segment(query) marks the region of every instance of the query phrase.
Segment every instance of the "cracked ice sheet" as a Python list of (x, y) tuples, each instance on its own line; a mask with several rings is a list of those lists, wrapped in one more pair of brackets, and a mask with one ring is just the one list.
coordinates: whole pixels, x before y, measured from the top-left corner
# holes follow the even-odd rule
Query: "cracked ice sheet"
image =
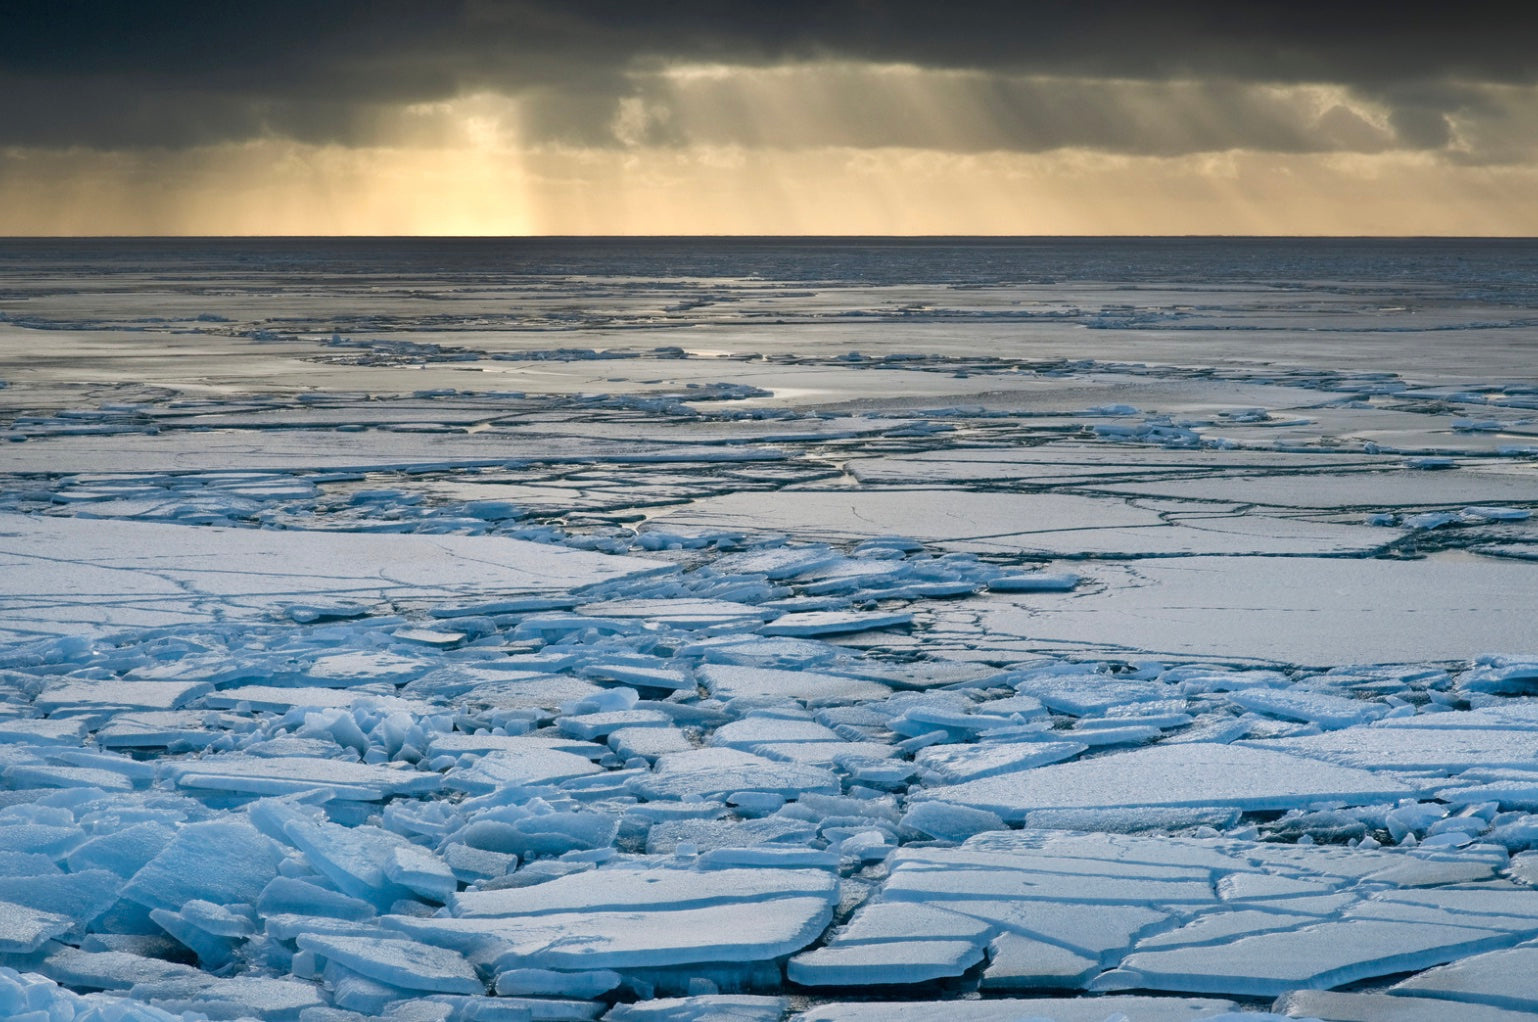
[(1188, 745), (1167, 745), (927, 788), (916, 797), (996, 812), (1007, 821), (1028, 822), (1031, 811), (1046, 809), (1112, 809), (1128, 807), (1234, 806), (1249, 810), (1283, 809), (1304, 802), (1342, 802), (1350, 805), (1390, 800), (1421, 794), (1415, 788), (1391, 776), (1257, 748), (1196, 742)]
[(1506, 648), (1530, 633), (1530, 608), (1538, 605), (1538, 574), (1525, 564), (1446, 551), (1420, 560), (1313, 558), (1194, 558), (1142, 561), (1134, 565), (1097, 565), (1093, 572), (1105, 588), (1052, 602), (1049, 609), (994, 598), (976, 606), (977, 633), (959, 629), (955, 637), (984, 648), (996, 643), (1019, 649), (1064, 649), (1115, 655), (1133, 651), (1187, 658), (1217, 657), (1306, 665), (1394, 663), (1461, 659), (1479, 651)]
[(1303, 478), (1291, 473), (1264, 474), (1252, 472), (1240, 461), (1234, 473), (1218, 477), (1147, 482), (1096, 482), (1095, 488), (1105, 492), (1206, 501), (1233, 501), (1279, 507), (1326, 509), (1388, 509), (1400, 507), (1422, 507), (1538, 503), (1538, 472), (1526, 464), (1514, 470), (1464, 468), (1453, 472), (1429, 473), (1412, 469), (1326, 473), (1312, 470)]
[[(1326, 474), (1327, 470), (1353, 471), (1401, 464), (1400, 457), (1249, 450), (1168, 450), (1159, 448), (1094, 445), (1065, 442), (1030, 448), (995, 448), (946, 450), (861, 459), (848, 462), (845, 468), (859, 480), (872, 483), (1020, 482), (1032, 485), (1070, 483), (1109, 488), (1116, 479), (1199, 475), (1228, 471)], [(1121, 418), (1108, 420), (1086, 419), (1090, 424), (1101, 421), (1120, 422)]]
[(606, 461), (613, 463), (692, 462), (712, 465), (723, 462), (777, 460), (784, 455), (774, 449), (655, 443), (643, 440), (611, 441), (575, 437), (541, 438), (535, 443), (521, 444), (517, 433), (427, 434), (372, 431), (363, 433), (324, 433), (322, 442), (313, 431), (232, 431), (169, 433), (154, 437), (131, 433), (109, 436), (63, 436), (31, 441), (7, 451), (7, 469), (18, 472), (111, 473), (130, 465), (140, 472), (186, 472), (217, 464), (221, 470), (383, 470), (502, 465), (523, 461), (581, 464)]
[[(804, 982), (851, 986), (891, 984), (893, 965), (909, 961), (934, 966), (936, 944), (989, 943), (996, 951), (983, 973), (983, 985), (1003, 989), (1165, 990), (1174, 993), (1263, 997), (1303, 988), (1336, 986), (1456, 960), (1472, 953), (1514, 945), (1538, 932), (1538, 894), (1498, 881), (1428, 891), (1395, 885), (1396, 870), (1418, 860), (1413, 853), (1329, 848), (1282, 848), (1242, 841), (1049, 833), (981, 834), (954, 848), (908, 848), (889, 857), (890, 876), (825, 945), (791, 959), (814, 970)], [(926, 936), (938, 929), (951, 934), (943, 942)]]
[(182, 526), (0, 515), (0, 637), (13, 639), (40, 634), (105, 634), (122, 630), (269, 618), (290, 606), (332, 602), (351, 605), (460, 603), (480, 597), (559, 593), (605, 581), (673, 571), (671, 564), (586, 552), (498, 537), (405, 536), (195, 528)]
[(1047, 556), (1104, 555), (1367, 554), (1400, 536), (1399, 530), (1252, 515), (1167, 521), (1158, 512), (1120, 500), (1065, 494), (984, 493), (935, 489), (778, 492), (771, 503), (758, 493), (731, 493), (701, 499), (651, 519), (656, 527), (777, 531), (825, 541), (841, 541), (883, 535), (902, 535), (929, 542), (938, 548), (963, 552)]

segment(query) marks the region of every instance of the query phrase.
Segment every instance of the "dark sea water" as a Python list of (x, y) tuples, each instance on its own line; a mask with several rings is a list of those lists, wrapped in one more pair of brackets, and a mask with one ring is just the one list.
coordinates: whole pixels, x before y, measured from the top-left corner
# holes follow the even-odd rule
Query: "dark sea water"
[(789, 282), (900, 284), (919, 282), (947, 284), (1065, 283), (1070, 281), (1300, 283), (1326, 281), (1444, 284), (1465, 283), (1489, 297), (1508, 293), (1514, 300), (1538, 289), (1538, 239), (1214, 238), (764, 238), (193, 238), (0, 239), (0, 276), (64, 273), (106, 275), (151, 273), (170, 276), (285, 275), (295, 279), (358, 276), (410, 277), (448, 275), (471, 281), (594, 276), (742, 278)]

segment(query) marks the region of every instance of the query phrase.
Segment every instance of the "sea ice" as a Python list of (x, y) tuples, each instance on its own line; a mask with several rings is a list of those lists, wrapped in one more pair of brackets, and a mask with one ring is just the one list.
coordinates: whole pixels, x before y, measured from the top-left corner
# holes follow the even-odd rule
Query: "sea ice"
[(181, 250), (13, 246), (0, 333), (0, 435), (7, 439), (0, 521), (0, 1017), (170, 1022), (181, 1013), (279, 1022), (448, 1022), (952, 1019), (981, 1022), (1258, 1018), (1261, 997), (1294, 1017), (1503, 1019), (1538, 1010), (1525, 965), (1538, 929), (1529, 883), (1538, 877), (1538, 667), (1528, 643), (1538, 548), (1531, 435), (1538, 394), (1523, 346), (1521, 246), (1181, 245), (1178, 275), (1154, 246), (838, 247), (668, 248), (557, 245), (533, 261), (498, 249), (496, 279), (464, 274), (451, 246), (336, 246), (265, 252), (233, 241)]
[(1063, 763), (928, 788), (916, 796), (996, 812), (1007, 821), (1019, 822), (1032, 810), (1132, 807), (1190, 807), (1235, 806), (1250, 810), (1286, 808), (1307, 802), (1336, 801), (1363, 803), (1414, 795), (1415, 788), (1391, 776), (1255, 748), (1198, 743), (1181, 746), (1157, 746), (1074, 763)]

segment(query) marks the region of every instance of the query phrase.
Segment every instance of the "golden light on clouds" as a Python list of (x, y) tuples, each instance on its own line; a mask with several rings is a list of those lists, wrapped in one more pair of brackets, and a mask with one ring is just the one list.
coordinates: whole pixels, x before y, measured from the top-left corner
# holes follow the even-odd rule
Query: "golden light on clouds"
[(248, 141), (157, 149), (11, 147), (0, 151), (0, 234), (544, 235), (548, 234), (1538, 234), (1538, 91), (1528, 87), (1471, 87), (1466, 109), (1410, 121), (1382, 102), (1335, 85), (1062, 78), (831, 62), (764, 67), (693, 65), (631, 73), (629, 94), (609, 100), (599, 125), (563, 134), (537, 89), (511, 96), (485, 90), (442, 101), (371, 107), (360, 114), (352, 144), (307, 142), (277, 134)]

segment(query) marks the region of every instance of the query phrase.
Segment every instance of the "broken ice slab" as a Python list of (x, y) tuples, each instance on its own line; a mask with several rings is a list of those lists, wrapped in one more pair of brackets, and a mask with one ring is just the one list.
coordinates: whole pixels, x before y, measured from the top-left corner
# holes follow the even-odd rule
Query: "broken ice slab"
[(1226, 831), (1240, 821), (1241, 809), (1220, 807), (1115, 807), (1078, 809), (1043, 809), (1030, 811), (1026, 816), (1026, 826), (1041, 829), (1131, 834), (1150, 832), (1176, 832), (1204, 826)]
[(895, 1018), (908, 1022), (1019, 1022), (1023, 1020), (1050, 1019), (1054, 1022), (1102, 1022), (1123, 1017), (1131, 1022), (1196, 1022), (1239, 1010), (1237, 1004), (1228, 1000), (1121, 995), (1091, 998), (1055, 998), (956, 1000), (837, 1002), (814, 1006), (791, 1018), (791, 1022), (888, 1022)]
[(130, 778), (109, 770), (36, 764), (13, 764), (0, 771), (0, 777), (8, 788), (17, 789), (75, 788), (96, 788), (110, 792), (129, 792), (136, 786)]
[[(983, 686), (985, 682), (1002, 681), (1002, 671), (987, 665), (931, 657), (903, 662), (893, 662), (864, 660), (846, 661), (829, 665), (836, 672), (878, 681), (900, 690), (919, 690), (955, 686)], [(1020, 712), (1028, 718), (1040, 714), (1040, 706), (1023, 703), (1002, 711), (1008, 713)]]
[(914, 756), (914, 763), (933, 776), (932, 785), (956, 784), (975, 779), (1026, 770), (1073, 758), (1087, 749), (1086, 745), (1068, 741), (1050, 741), (1017, 744), (1005, 743), (931, 746), (920, 750)]
[(1319, 921), (1318, 916), (1293, 914), (1271, 910), (1239, 909), (1234, 911), (1208, 913), (1197, 917), (1186, 925), (1142, 939), (1138, 945), (1141, 950), (1157, 950), (1171, 947), (1223, 945), (1241, 936), (1271, 931), (1293, 929)]
[(878, 901), (861, 908), (837, 934), (839, 944), (884, 946), (914, 939), (966, 940), (976, 944), (985, 942), (996, 929), (994, 922), (947, 908), (927, 904), (893, 901)]
[(686, 751), (695, 746), (683, 731), (672, 727), (623, 727), (610, 732), (607, 740), (610, 747), (616, 754), (626, 759), (641, 757), (653, 760), (662, 754)]
[(773, 636), (810, 637), (847, 634), (905, 626), (912, 623), (913, 615), (907, 611), (885, 612), (863, 611), (840, 612), (836, 611), (806, 611), (786, 614), (759, 628), (761, 634)]
[(988, 589), (995, 592), (1068, 592), (1076, 588), (1081, 580), (1079, 575), (1069, 573), (1030, 572), (1017, 574), (1003, 575), (989, 580)]
[(306, 756), (262, 757), (233, 753), (174, 762), (166, 768), (166, 773), (179, 787), (194, 791), (210, 791), (257, 796), (300, 793), (304, 791), (327, 791), (334, 797), (372, 802), (406, 794), (426, 794), (438, 790), (443, 782), (437, 775), (352, 762)]
[(1459, 726), (1463, 713), (1448, 713), (1426, 718), (1395, 719), (1372, 727), (1353, 727), (1324, 734), (1245, 742), (1253, 748), (1263, 748), (1350, 767), (1383, 771), (1433, 771), (1447, 775), (1478, 767), (1487, 768), (1511, 767), (1531, 769), (1538, 765), (1538, 730), (1521, 727), (1493, 728), (1468, 728)]
[(383, 696), (373, 691), (360, 691), (340, 688), (294, 687), (252, 684), (233, 687), (209, 693), (201, 698), (201, 706), (220, 709), (232, 709), (243, 705), (251, 711), (285, 712), (296, 707), (321, 709), (348, 707), (366, 700), (393, 711), (426, 712), (429, 708), (419, 701), (402, 699), (392, 696)]
[(193, 966), (127, 952), (113, 951), (87, 951), (62, 944), (51, 947), (35, 970), (57, 982), (76, 989), (126, 991), (136, 983), (175, 978), (200, 978), (202, 974)]
[(259, 621), (297, 602), (343, 599), (355, 605), (393, 601), (461, 603), (478, 595), (565, 593), (594, 583), (675, 571), (665, 563), (490, 536), (373, 535), (352, 533), (229, 529), (0, 514), (0, 613), (5, 623), (0, 635), (71, 634), (102, 635), (131, 628), (156, 628), (242, 619)]
[(608, 868), (556, 879), (532, 887), (486, 891), (468, 891), (455, 896), (450, 907), (455, 916), (466, 918), (532, 916), (583, 911), (670, 910), (731, 904), (758, 905), (778, 898), (819, 897), (830, 905), (838, 904), (837, 878), (821, 869), (760, 869)]
[(741, 698), (770, 700), (793, 699), (805, 702), (808, 706), (829, 705), (887, 698), (892, 690), (879, 682), (820, 672), (709, 663), (700, 668), (699, 675), (707, 691), (717, 699), (728, 700)]
[(252, 806), (249, 813), (252, 823), (272, 838), (301, 851), (312, 868), (326, 878), (339, 891), (352, 898), (372, 903), (380, 911), (403, 899), (421, 898), (437, 902), (445, 901), (457, 887), (452, 871), (436, 855), (395, 833), (373, 826), (346, 827), (310, 817), (279, 801), (265, 801)]
[(1300, 987), (1332, 988), (1374, 977), (1414, 971), (1512, 943), (1516, 938), (1508, 934), (1449, 924), (1350, 919), (1320, 923), (1296, 929), (1243, 937), (1220, 947), (1196, 947), (1157, 951), (1136, 951), (1123, 960), (1120, 969), (1103, 974), (1091, 987), (1103, 991), (1132, 989), (1262, 996), (1275, 996)]
[(778, 762), (736, 749), (712, 748), (665, 754), (659, 757), (652, 771), (628, 782), (627, 788), (636, 794), (651, 800), (691, 798), (722, 799), (735, 792), (751, 791), (772, 792), (790, 800), (806, 793), (838, 794), (842, 788), (835, 773), (822, 768), (787, 762)]
[(449, 668), (433, 672), (411, 683), (403, 691), (407, 696), (452, 699), (469, 707), (505, 711), (510, 714), (523, 715), (518, 711), (541, 710), (552, 716), (561, 707), (603, 694), (604, 687), (589, 681), (567, 676), (530, 672), (500, 672), (475, 668)]
[(767, 743), (839, 743), (845, 741), (838, 733), (810, 719), (788, 719), (779, 715), (750, 714), (740, 719), (723, 725), (712, 732), (707, 741), (708, 745), (751, 751), (757, 746)]
[(454, 951), (402, 939), (382, 939), (375, 937), (352, 937), (337, 935), (301, 934), (296, 939), (298, 946), (322, 959), (335, 962), (360, 975), (403, 990), (467, 994), (485, 993), (485, 987), (468, 961)]
[(1460, 1022), (1531, 1022), (1531, 1011), (1518, 1011), (1465, 1002), (1452, 1005), (1438, 1000), (1396, 996), (1389, 993), (1368, 993), (1315, 990), (1302, 990), (1286, 994), (1276, 1000), (1273, 1010), (1290, 1018), (1319, 1019), (1329, 1022), (1447, 1022), (1455, 1018)]
[(184, 789), (251, 795), (281, 795), (317, 790), (329, 792), (337, 798), (361, 801), (377, 801), (402, 795), (431, 793), (439, 790), (443, 782), (437, 774), (346, 761), (303, 756), (261, 757), (233, 753), (179, 761), (167, 765), (167, 775)]
[(1050, 668), (1030, 671), (1017, 678), (1012, 684), (1019, 693), (1033, 697), (1054, 712), (1083, 717), (1103, 714), (1114, 709), (1125, 709), (1136, 704), (1159, 703), (1181, 698), (1180, 690), (1173, 685), (1154, 679), (1120, 677), (1097, 672), (1092, 665), (1065, 664)]
[(810, 987), (829, 986), (893, 985), (929, 982), (940, 978), (960, 976), (984, 957), (984, 950), (971, 942), (937, 939), (911, 939), (901, 942), (831, 946), (820, 948), (792, 957), (787, 964), (787, 977), (791, 982)]
[(604, 1016), (605, 1022), (720, 1022), (781, 1022), (788, 1008), (787, 998), (756, 995), (726, 995), (716, 994), (674, 998), (660, 998), (615, 1006)]
[(66, 678), (51, 682), (33, 699), (33, 706), (51, 716), (112, 715), (124, 711), (165, 711), (179, 709), (211, 690), (212, 686), (205, 682), (185, 681), (130, 681), (118, 679), (98, 679)]
[(564, 733), (576, 738), (589, 741), (602, 740), (611, 733), (622, 728), (669, 727), (673, 724), (673, 716), (658, 710), (646, 709), (623, 709), (601, 712), (570, 714), (558, 718), (556, 726)]
[(1398, 995), (1432, 999), (1444, 1012), (1461, 1011), (1464, 1005), (1484, 1005), (1510, 1011), (1531, 1013), (1538, 1012), (1538, 947), (1525, 946), (1478, 955), (1425, 971), (1393, 986), (1389, 992)]
[(575, 609), (578, 614), (600, 617), (634, 618), (682, 629), (707, 628), (733, 626), (746, 630), (777, 616), (777, 611), (724, 600), (704, 599), (661, 598), (610, 600), (580, 605)]
[(895, 901), (938, 902), (974, 899), (985, 912), (985, 902), (1046, 901), (1060, 906), (1133, 904), (1213, 907), (1217, 902), (1207, 870), (1146, 865), (1140, 868), (1124, 868), (1103, 863), (1060, 862), (1049, 856), (995, 856), (968, 850), (973, 846), (963, 845), (961, 850), (937, 848), (918, 851), (902, 850), (895, 854), (893, 872), (882, 889), (882, 898)]
[(172, 711), (168, 712), (135, 712), (118, 715), (94, 733), (94, 740), (105, 749), (174, 749), (179, 752), (205, 748), (221, 736), (223, 727), (234, 724), (236, 719), (202, 711)]
[(1228, 700), (1244, 709), (1270, 716), (1316, 724), (1328, 730), (1336, 730), (1383, 718), (1391, 709), (1387, 705), (1295, 688), (1283, 690), (1259, 688), (1252, 688), (1229, 694)]
[(1017, 933), (1003, 933), (993, 939), (988, 948), (988, 965), (982, 975), (982, 987), (989, 990), (1051, 989), (1058, 990), (1079, 989), (1101, 970), (1100, 958), (1083, 955), (1066, 948)]
[(485, 754), (468, 767), (457, 767), (444, 776), (442, 783), (447, 787), (475, 794), (482, 794), (507, 789), (540, 789), (571, 779), (599, 773), (601, 769), (586, 757), (532, 743), (523, 746), (495, 750)]
[(9, 902), (0, 902), (0, 955), (29, 954), (53, 938), (58, 937), (75, 928), (75, 920), (67, 916)]
[(912, 796), (920, 800), (932, 799), (995, 812), (1009, 822), (1021, 822), (1032, 810), (1139, 807), (1198, 807), (1233, 806), (1248, 810), (1283, 809), (1310, 802), (1335, 801), (1358, 804), (1393, 800), (1418, 794), (1418, 789), (1393, 776), (1262, 749), (1201, 743), (1160, 745), (1073, 763), (1061, 763), (928, 788)]
[(431, 659), (414, 656), (405, 656), (385, 650), (355, 651), (327, 653), (316, 657), (303, 672), (314, 684), (332, 687), (351, 687), (369, 683), (384, 682), (397, 685), (410, 681), (435, 665)]
[(212, 1018), (231, 1019), (254, 1015), (269, 1019), (301, 1018), (304, 1011), (322, 1009), (326, 1006), (326, 998), (317, 985), (292, 979), (242, 975), (223, 978), (204, 973), (196, 976), (178, 976), (137, 982), (129, 991), (134, 1001), (141, 1001), (175, 1014), (185, 1012), (200, 1013)]
[(66, 718), (15, 718), (0, 720), (0, 742), (30, 745), (57, 744), (68, 746), (79, 746), (88, 729), (89, 720), (79, 717)]
[(745, 912), (741, 903), (674, 909), (559, 912), (532, 917), (428, 918), (386, 915), (385, 924), (419, 941), (455, 949), (481, 948), (480, 955), (495, 948), (497, 968), (540, 968), (567, 971), (610, 969), (620, 972), (712, 963), (739, 965), (765, 964), (812, 944), (831, 919), (832, 911), (824, 897), (797, 896), (771, 899)]
[(178, 909), (188, 901), (201, 900), (225, 905), (252, 903), (276, 874), (282, 854), (274, 843), (243, 820), (231, 819), (190, 824), (181, 828), (170, 843), (134, 875), (122, 890), (122, 897), (149, 908)]
[(813, 823), (776, 816), (760, 819), (737, 820), (719, 819), (673, 819), (651, 824), (646, 837), (646, 853), (654, 855), (677, 853), (689, 849), (709, 855), (719, 852), (735, 851), (763, 856), (763, 861), (749, 860), (750, 865), (774, 864), (765, 853), (774, 854), (798, 851), (805, 847), (811, 849), (817, 838), (817, 827)]
[[(33, 871), (28, 869), (21, 875), (0, 877), (0, 902), (69, 918), (72, 930), (83, 930), (97, 921), (117, 902), (119, 893), (126, 897), (133, 898), (123, 886), (122, 877), (110, 871), (99, 869), (87, 869), (76, 872), (50, 872), (25, 875)], [(25, 838), (30, 828), (14, 827), (22, 832), (19, 836)]]
[(409, 627), (398, 629), (391, 633), (393, 638), (398, 641), (439, 649), (450, 649), (466, 641), (469, 636), (465, 633), (438, 628)]
[(664, 658), (635, 655), (623, 657), (618, 656), (584, 663), (579, 670), (585, 677), (642, 688), (654, 688), (678, 691), (692, 691), (696, 686), (691, 676), (684, 670), (672, 665), (671, 661)]

